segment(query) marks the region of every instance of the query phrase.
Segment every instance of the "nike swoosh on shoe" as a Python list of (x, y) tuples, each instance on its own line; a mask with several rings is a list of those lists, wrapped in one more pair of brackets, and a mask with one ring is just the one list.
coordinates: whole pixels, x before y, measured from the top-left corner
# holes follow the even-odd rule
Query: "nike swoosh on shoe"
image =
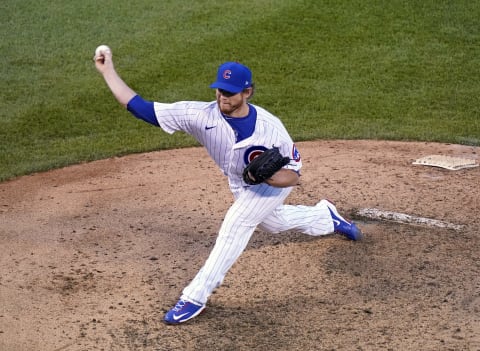
[(188, 312), (180, 315), (173, 315), (173, 319), (177, 321), (178, 320), (182, 318), (183, 317), (188, 314)]

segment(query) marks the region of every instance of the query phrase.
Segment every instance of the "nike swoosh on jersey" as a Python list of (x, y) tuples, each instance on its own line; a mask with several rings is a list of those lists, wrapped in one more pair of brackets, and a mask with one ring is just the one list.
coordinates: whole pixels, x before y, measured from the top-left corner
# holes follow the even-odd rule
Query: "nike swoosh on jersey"
[(186, 315), (188, 314), (188, 312), (180, 315), (173, 315), (173, 319), (175, 320), (179, 320), (180, 319)]
[(339, 220), (333, 219), (332, 219), (334, 223), (336, 226), (340, 225), (341, 222)]
[(215, 126), (205, 126), (205, 130), (209, 130), (217, 127)]

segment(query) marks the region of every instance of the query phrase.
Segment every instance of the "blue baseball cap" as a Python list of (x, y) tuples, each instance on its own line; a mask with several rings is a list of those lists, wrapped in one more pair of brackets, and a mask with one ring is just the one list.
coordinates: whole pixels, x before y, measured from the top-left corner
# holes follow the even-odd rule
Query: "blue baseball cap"
[(214, 83), (210, 85), (210, 88), (216, 88), (225, 90), (232, 93), (238, 93), (252, 86), (252, 74), (249, 68), (237, 62), (226, 62), (219, 66), (217, 73), (217, 79)]

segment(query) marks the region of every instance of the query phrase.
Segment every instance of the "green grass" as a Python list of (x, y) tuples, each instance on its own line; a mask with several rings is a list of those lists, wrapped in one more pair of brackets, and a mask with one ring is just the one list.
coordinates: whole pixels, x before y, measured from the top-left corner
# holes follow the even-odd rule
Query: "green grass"
[(135, 2), (120, 0), (91, 1), (4, 0), (0, 6), (1, 61), (0, 76), (2, 83), (0, 121), (0, 181), (21, 175), (76, 163), (131, 153), (196, 145), (192, 137), (179, 133), (171, 136), (130, 116), (114, 99), (92, 63), (93, 50), (100, 44), (107, 44), (112, 48), (117, 69), (126, 82), (145, 98), (165, 102), (181, 100), (212, 100), (213, 92), (208, 88), (220, 63), (227, 60), (238, 60), (252, 67), (257, 89), (253, 102), (266, 108), (282, 119), (296, 141), (329, 138), (439, 141), (480, 146), (480, 140), (478, 59), (480, 55), (480, 3), (469, 1), (373, 1), (341, 1), (261, 0), (253, 2), (224, 1), (144, 0)]

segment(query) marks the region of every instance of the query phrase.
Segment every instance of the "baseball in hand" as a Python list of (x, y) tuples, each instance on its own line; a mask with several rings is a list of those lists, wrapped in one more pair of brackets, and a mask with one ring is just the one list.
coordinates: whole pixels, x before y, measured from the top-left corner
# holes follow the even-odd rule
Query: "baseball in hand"
[(96, 61), (98, 57), (103, 57), (105, 52), (111, 52), (111, 49), (106, 45), (101, 45), (97, 47), (95, 51), (94, 61)]

